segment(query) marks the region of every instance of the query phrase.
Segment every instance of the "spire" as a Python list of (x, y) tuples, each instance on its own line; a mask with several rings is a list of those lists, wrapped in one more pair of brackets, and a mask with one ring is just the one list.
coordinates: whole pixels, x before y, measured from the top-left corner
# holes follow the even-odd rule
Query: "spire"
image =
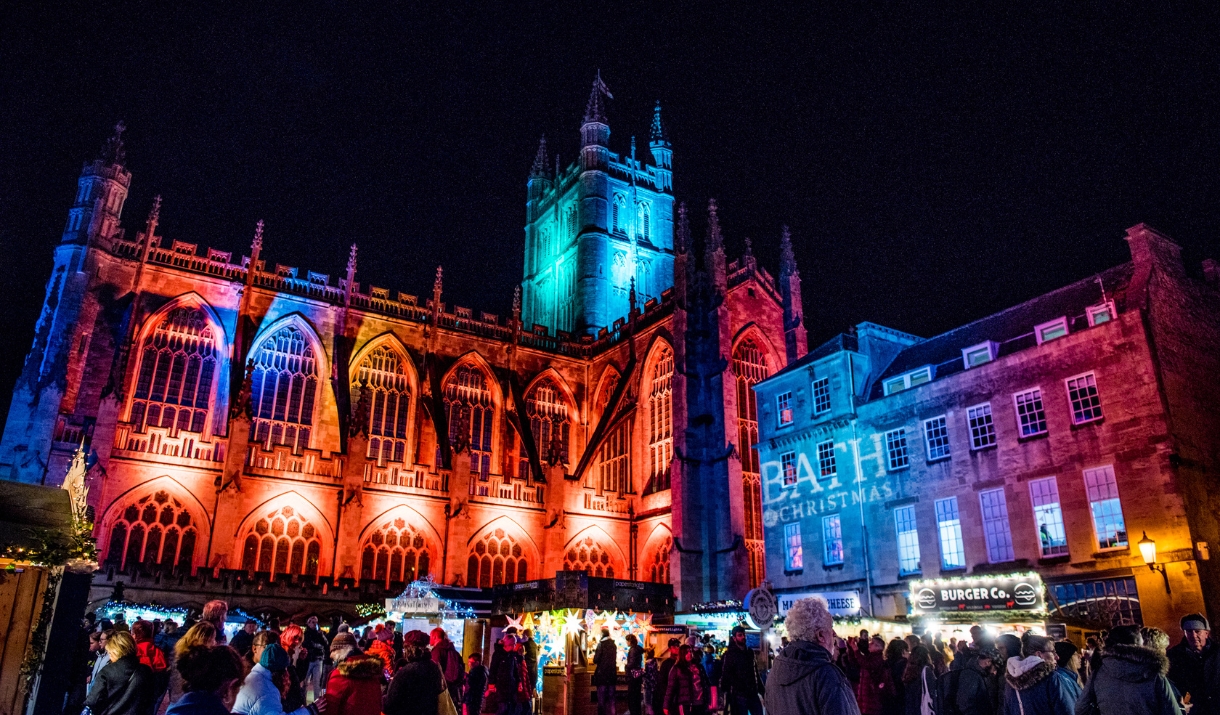
[(346, 268), (346, 282), (344, 292), (344, 296), (345, 306), (350, 304), (351, 296), (355, 289), (355, 277), (357, 266), (357, 246), (354, 242), (350, 247), (349, 257)]
[(162, 200), (161, 196), (157, 195), (154, 199), (146, 224), (146, 228), (145, 233), (146, 237), (146, 241), (150, 242), (155, 233), (159, 220), (159, 216)]
[(717, 213), (717, 206), (714, 198), (709, 200), (708, 213), (708, 235), (706, 251), (709, 255), (718, 251), (723, 251), (723, 241)]
[(614, 99), (608, 88), (600, 76), (599, 70), (592, 86), (592, 91), (586, 109), (584, 117), (584, 123), (606, 123), (605, 107), (604, 105), (603, 96), (608, 99)]
[(519, 283), (514, 290), (514, 295), (512, 305), (513, 322), (520, 322), (521, 318), (522, 303), (521, 302), (521, 287)]
[(636, 281), (633, 275), (630, 280), (629, 295), (628, 294), (629, 302), (629, 316), (634, 317), (637, 312), (637, 302)]
[(632, 134), (630, 144), (630, 154), (631, 158), (634, 162), (636, 154), (636, 143), (635, 136)]
[(665, 142), (666, 140), (663, 127), (661, 115), (661, 105), (659, 100), (657, 100), (654, 111), (650, 132), (650, 142), (654, 143)]
[(252, 243), (252, 259), (256, 257), (261, 251), (263, 244), (264, 221), (261, 218), (256, 225), (256, 229)]
[(434, 282), (433, 292), (434, 298), (439, 306), (439, 301), (442, 291), (442, 280), (443, 270), (442, 266), (438, 265)]
[(782, 228), (780, 251), (780, 275), (781, 279), (791, 276), (798, 275), (789, 227), (785, 225)]
[(679, 203), (679, 210), (678, 229), (676, 235), (675, 253), (686, 254), (691, 248), (689, 219), (687, 213), (685, 202)]
[(537, 153), (532, 166), (530, 174), (531, 179), (546, 177), (547, 161), (547, 148), (545, 134), (541, 138)]
[(104, 145), (102, 151), (102, 161), (108, 165), (123, 165), (125, 161), (125, 149), (122, 135), (126, 128), (125, 123), (121, 120), (116, 123), (114, 130), (114, 135), (107, 140)]

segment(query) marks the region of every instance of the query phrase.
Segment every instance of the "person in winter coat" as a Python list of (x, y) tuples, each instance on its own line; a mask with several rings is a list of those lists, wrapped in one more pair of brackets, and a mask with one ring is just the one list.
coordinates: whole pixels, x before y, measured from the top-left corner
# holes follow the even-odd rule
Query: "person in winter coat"
[[(283, 704), (283, 694), (289, 687), (288, 672), (292, 663), (289, 656), (278, 643), (270, 643), (262, 650), (258, 663), (251, 669), (238, 693), (231, 712), (243, 715), (285, 715)], [(288, 715), (318, 715), (326, 710), (325, 700), (306, 706), (302, 706), (288, 713)]]
[(1061, 641), (1053, 643), (1057, 656), (1057, 666), (1054, 674), (1063, 681), (1063, 685), (1071, 692), (1073, 702), (1079, 699), (1082, 689), (1079, 673), (1081, 662), (1081, 655), (1077, 646), (1069, 641)]
[(440, 667), (445, 678), (452, 701), (455, 705), (461, 701), (461, 689), (464, 684), (465, 676), (465, 669), (460, 655), (444, 630), (437, 626), (430, 633), (431, 659)]
[(905, 672), (907, 663), (908, 644), (903, 640), (895, 638), (886, 645), (884, 660), (886, 671), (886, 686), (882, 693), (882, 712), (886, 715), (902, 715), (905, 709), (904, 684), (902, 678)]
[[(1210, 644), (1210, 626), (1208, 620), (1201, 614), (1189, 614), (1179, 621), (1184, 634), (1181, 642), (1169, 649), (1166, 654), (1170, 664), (1168, 678), (1182, 696), (1191, 694), (1191, 702), (1201, 703), (1205, 695), (1203, 684), (1203, 670), (1204, 662), (1215, 646)], [(1191, 709), (1197, 714), (1199, 709)]]
[(106, 652), (109, 662), (99, 673), (88, 694), (85, 704), (94, 715), (152, 715), (154, 691), (154, 679), (151, 669), (139, 661), (135, 642), (127, 632), (115, 632), (107, 639)]
[(856, 699), (862, 715), (882, 715), (883, 695), (889, 687), (887, 683), (888, 672), (884, 662), (884, 640), (879, 636), (873, 636), (867, 643), (867, 649), (848, 648), (848, 658), (853, 661), (859, 672), (859, 679), (856, 688)]
[(907, 659), (906, 667), (901, 677), (903, 683), (904, 703), (903, 715), (933, 715), (937, 681), (937, 676), (927, 647), (921, 644), (913, 649)]
[(678, 661), (670, 671), (665, 703), (665, 715), (691, 715), (701, 712), (701, 707), (706, 705), (707, 692), (705, 674), (701, 662), (694, 658), (695, 651), (688, 645), (681, 645)]
[(615, 697), (617, 682), (617, 648), (610, 636), (609, 628), (602, 628), (601, 635), (593, 660), (595, 670), (591, 682), (597, 689), (598, 715), (615, 715)]
[(429, 637), (423, 631), (413, 630), (404, 635), (404, 657), (407, 663), (397, 671), (390, 683), (382, 702), (382, 712), (386, 715), (437, 715), (440, 694), (446, 691), (446, 684), (440, 666), (431, 660), (428, 649)]
[(732, 715), (762, 715), (762, 705), (759, 695), (754, 651), (746, 646), (746, 629), (740, 625), (732, 630), (729, 645), (722, 659), (722, 670), (719, 686), (721, 699), (730, 708)]
[[(352, 647), (345, 649), (341, 647), (336, 667), (331, 671), (324, 697), (328, 715), (380, 715), (382, 702), (381, 686), (383, 679), (384, 665), (381, 659), (366, 655)], [(355, 639), (349, 636), (353, 644)]]
[(305, 691), (303, 685), (303, 680), (308, 671), (308, 654), (304, 647), (304, 631), (299, 625), (290, 624), (280, 632), (279, 645), (289, 657), (290, 665), (287, 670), (290, 685), (287, 691), (283, 696), (283, 706), (286, 711), (296, 710), (306, 704)]
[(859, 710), (846, 676), (833, 662), (835, 645), (832, 619), (825, 600), (819, 597), (797, 599), (786, 614), (786, 625), (790, 641), (775, 659), (767, 680), (764, 701), (767, 711), (779, 715), (859, 715)]
[(493, 655), (490, 668), (491, 692), (494, 694), (498, 715), (515, 715), (523, 705), (529, 702), (533, 694), (533, 684), (528, 682), (525, 661), (515, 635), (505, 634), (499, 644), (499, 649)]
[(167, 709), (166, 715), (227, 715), (234, 704), (246, 672), (243, 660), (234, 650), (226, 646), (190, 648), (175, 660), (175, 667), (181, 677), (184, 695)]
[(136, 620), (130, 627), (130, 634), (136, 643), (137, 655), (141, 663), (150, 667), (153, 673), (154, 691), (154, 712), (164, 697), (169, 685), (170, 673), (169, 660), (166, 656), (153, 642), (153, 624), (145, 620)]
[(489, 669), (483, 665), (481, 653), (474, 653), (470, 656), (463, 702), (466, 715), (477, 715), (481, 712), (489, 679)]
[(1089, 681), (1077, 702), (1076, 713), (1083, 715), (1098, 713), (1102, 715), (1180, 715), (1183, 711), (1174, 697), (1172, 687), (1167, 677), (1169, 662), (1166, 656), (1143, 646), (1138, 626), (1120, 626), (1111, 630), (1101, 657), (1101, 666)]
[(1055, 672), (1058, 658), (1053, 642), (1048, 638), (1034, 635), (1029, 637), (1024, 644), (1025, 657), (1010, 657), (1006, 664), (1006, 681), (1009, 686), (1003, 708), (1003, 715), (1074, 715), (1076, 701), (1075, 694)]
[(626, 656), (625, 673), (627, 680), (627, 696), (629, 715), (643, 715), (643, 691), (644, 669), (643, 659), (644, 649), (639, 645), (638, 637), (633, 634), (628, 634), (625, 638), (628, 647)]
[(665, 700), (670, 674), (677, 663), (680, 652), (680, 642), (676, 637), (668, 640), (668, 651), (667, 656), (659, 665), (652, 699), (653, 715), (663, 715), (665, 708)]
[(995, 676), (1000, 663), (1004, 662), (1003, 657), (996, 648), (984, 647), (975, 652), (959, 672), (955, 701), (960, 715), (994, 715), (996, 710), (998, 682)]

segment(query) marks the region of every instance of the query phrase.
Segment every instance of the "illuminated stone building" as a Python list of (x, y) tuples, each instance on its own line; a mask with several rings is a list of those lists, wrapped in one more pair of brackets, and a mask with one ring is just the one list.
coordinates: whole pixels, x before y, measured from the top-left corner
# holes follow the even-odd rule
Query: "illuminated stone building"
[[(890, 618), (907, 614), (910, 581), (1037, 571), (1047, 586), (1049, 621), (1064, 623), (1077, 634), (1126, 619), (1178, 633), (1178, 617), (1220, 603), (1220, 571), (1210, 553), (1220, 541), (1220, 451), (1220, 380), (1220, 275), (1213, 261), (1206, 261), (1201, 275), (1188, 275), (1177, 244), (1141, 224), (1127, 232), (1132, 261), (927, 340), (867, 322), (829, 341), (757, 387), (769, 578), (781, 592), (858, 592), (866, 612)], [(1144, 563), (1138, 543), (1146, 538), (1157, 545), (1156, 571)]]
[(271, 263), (275, 232), (259, 224), (248, 257), (171, 240), (158, 234), (159, 200), (134, 238), (119, 225), (131, 177), (118, 133), (99, 160), (86, 164), (55, 260), (33, 346), (17, 385), (0, 448), (4, 478), (57, 484), (82, 441), (91, 454), (90, 487), (103, 568), (94, 590), (123, 580), (131, 593), (169, 603), (199, 602), (208, 593), (226, 593), (248, 609), (285, 610), (295, 603), (373, 601), (426, 573), (445, 585), (487, 586), (552, 576), (557, 569), (586, 570), (592, 575), (672, 583), (681, 604), (742, 597), (764, 570), (754, 397), (748, 386), (801, 357), (805, 350), (799, 282), (789, 245), (777, 281), (749, 255), (727, 262), (713, 202), (703, 252), (697, 257), (683, 208), (675, 217), (670, 157), (658, 105), (651, 127), (651, 164), (610, 151), (604, 87), (598, 79), (587, 106), (578, 161), (554, 172), (544, 143), (529, 175), (524, 288), (507, 317), (445, 304), (441, 269), (423, 297), (359, 283), (356, 246), (341, 277)]

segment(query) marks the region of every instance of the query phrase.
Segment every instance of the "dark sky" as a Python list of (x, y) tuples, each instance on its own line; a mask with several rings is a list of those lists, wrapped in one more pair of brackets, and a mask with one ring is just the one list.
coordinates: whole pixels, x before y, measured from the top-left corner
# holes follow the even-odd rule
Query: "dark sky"
[(793, 226), (812, 344), (863, 319), (930, 336), (1127, 259), (1123, 230), (1143, 220), (1179, 240), (1190, 262), (1220, 254), (1220, 91), (1217, 12), (1149, 10), (1142, 4), (1060, 2), (1041, 10), (1024, 3), (974, 3), (967, 10), (861, 9), (858, 3), (804, 3), (808, 11), (766, 15), (739, 2), (724, 10), (676, 11), (666, 2), (619, 10), (613, 3), (449, 4), (447, 10), (363, 10), (368, 3), (299, 4), (285, 15), (211, 14), (204, 3), (175, 3), (171, 9), (92, 2), (75, 7), (30, 1), (6, 4), (0, 15), (0, 269), (7, 304), (0, 330), (0, 386), (7, 394), (27, 349), (82, 160), (93, 158), (117, 118), (127, 121), (128, 165), (134, 176), (124, 224), (133, 232), (142, 226), (154, 193), (164, 195), (161, 232), (166, 238), (246, 252), (256, 219), (267, 220), (265, 258), (339, 276), (351, 242), (360, 244), (360, 281), (425, 294), (437, 263), (445, 265), (446, 302), (504, 313), (520, 276), (526, 176), (541, 133), (568, 163), (576, 154), (579, 121), (597, 69), (616, 96), (609, 107), (613, 148), (625, 152), (632, 133), (645, 145), (652, 103), (660, 98), (675, 149), (675, 190), (696, 208), (699, 232), (707, 197), (717, 197), (731, 255), (751, 236), (759, 259), (774, 268), (781, 223)]

